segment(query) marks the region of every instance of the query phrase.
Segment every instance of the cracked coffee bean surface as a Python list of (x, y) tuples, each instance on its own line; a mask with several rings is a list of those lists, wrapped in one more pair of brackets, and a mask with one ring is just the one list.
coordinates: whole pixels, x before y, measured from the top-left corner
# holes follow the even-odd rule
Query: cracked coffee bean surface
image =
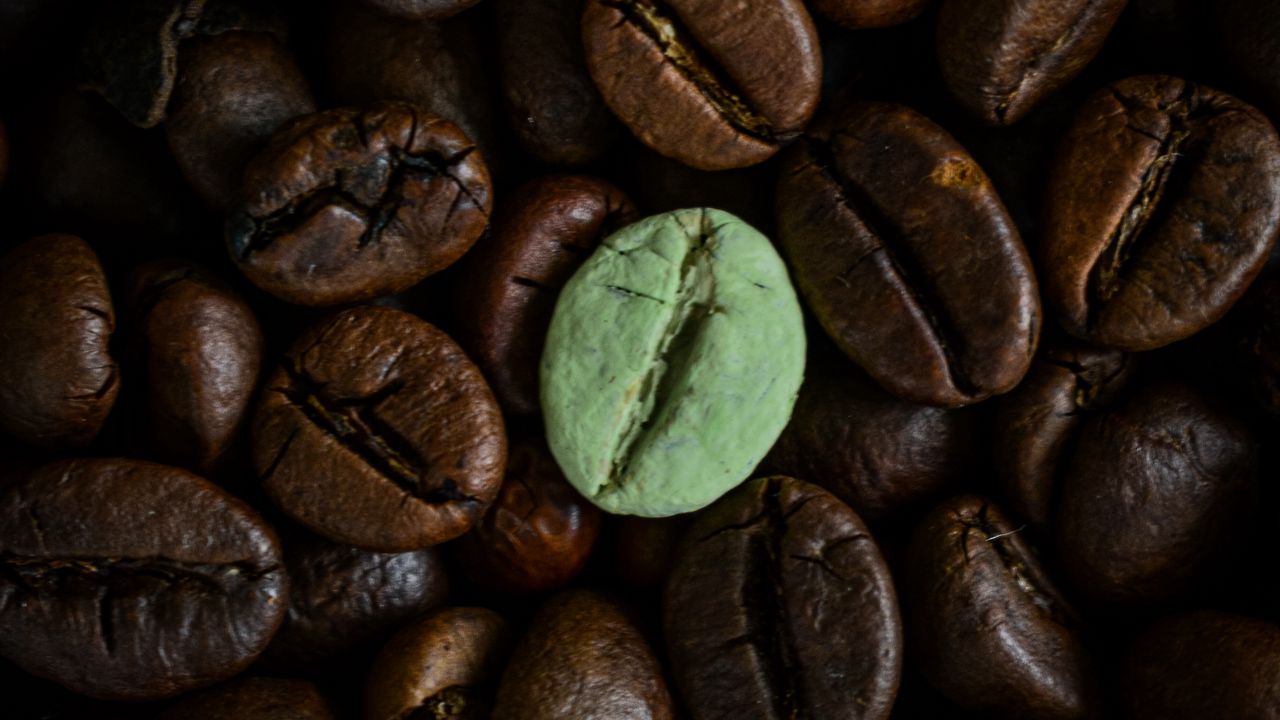
[(75, 692), (102, 698), (143, 700), (166, 697), (228, 678), (245, 668), (264, 648), (285, 614), (287, 582), (275, 533), (248, 506), (212, 484), (183, 470), (130, 459), (59, 460), (10, 485), (0, 499), (0, 653), (34, 675), (50, 678)]
[(299, 339), (267, 381), (252, 424), (253, 465), (269, 497), (280, 508), (313, 531), (335, 541), (378, 552), (402, 552), (441, 543), (463, 534), (481, 517), (498, 492), (503, 476), (508, 444), (500, 411), (480, 372), (447, 335), (411, 314), (389, 308), (366, 306), (343, 311), (314, 326)]
[(330, 110), (298, 118), (283, 127), (246, 168), (240, 207), (227, 218), (227, 243), (233, 260), (253, 283), (286, 301), (306, 305), (331, 305), (354, 302), (400, 292), (453, 263), (474, 244), (486, 227), (493, 200), (488, 170), (472, 142), (452, 123), (403, 103), (384, 103), (370, 107)]

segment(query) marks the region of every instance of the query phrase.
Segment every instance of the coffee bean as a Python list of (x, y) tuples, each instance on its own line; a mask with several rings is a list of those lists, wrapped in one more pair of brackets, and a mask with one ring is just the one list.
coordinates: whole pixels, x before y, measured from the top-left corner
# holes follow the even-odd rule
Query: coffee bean
[(710, 209), (691, 209), (651, 217), (610, 235), (560, 292), (542, 358), (541, 395), (549, 445), (569, 481), (587, 498), (608, 512), (658, 517), (700, 509), (748, 477), (787, 422), (800, 385), (804, 361), (804, 333), (799, 306), (781, 260), (767, 238), (728, 213)]
[(506, 437), (500, 412), (481, 374), (447, 335), (406, 312), (373, 306), (350, 309), (329, 318), (303, 334), (268, 380), (253, 422), (253, 463), (268, 495), (285, 512), (315, 532), (336, 541), (379, 552), (399, 552), (418, 549), (458, 537), (478, 521), (499, 491), (506, 457)]
[(907, 22), (922, 14), (929, 7), (929, 0), (811, 0), (810, 5), (815, 13), (848, 28), (861, 29), (887, 27)]
[(672, 720), (674, 711), (658, 660), (634, 624), (614, 602), (594, 592), (585, 590), (569, 590), (555, 596), (540, 609), (527, 635), (520, 640), (503, 675), (492, 719), (497, 720), (558, 720), (566, 717), (578, 720)]
[(474, 145), (454, 124), (402, 103), (386, 103), (367, 109), (349, 108), (322, 112), (300, 118), (284, 126), (248, 165), (240, 208), (227, 221), (227, 244), (237, 265), (258, 286), (287, 301), (307, 305), (335, 305), (397, 293), (453, 263), (473, 245), (487, 225), (493, 197), (487, 170)]
[(130, 292), (134, 342), (140, 366), (146, 369), (137, 379), (146, 392), (148, 436), (153, 443), (148, 449), (163, 458), (204, 471), (214, 468), (243, 425), (257, 383), (263, 351), (263, 337), (257, 319), (242, 298), (208, 272), (183, 261), (158, 261), (141, 266), (133, 275)]
[(800, 0), (761, 0), (749, 4), (695, 2), (691, 0), (588, 0), (583, 18), (583, 37), (588, 67), (607, 104), (641, 141), (656, 151), (699, 169), (713, 170), (748, 166), (765, 160), (801, 132), (816, 108), (821, 83), (821, 57), (817, 32)]
[(109, 288), (99, 260), (87, 243), (71, 235), (46, 235), (22, 243), (0, 259), (0, 379), (0, 428), (27, 442), (49, 448), (78, 448), (89, 444), (99, 432), (116, 399), (119, 387), (119, 370), (108, 345), (116, 324)]
[(368, 5), (388, 15), (412, 20), (433, 19), (441, 19), (449, 17), (476, 4), (480, 0), (362, 0)]
[(459, 282), (459, 339), (483, 370), (505, 411), (517, 415), (538, 414), (538, 364), (558, 293), (570, 277), (599, 244), (602, 238), (636, 219), (635, 208), (623, 194), (607, 182), (584, 176), (556, 176), (532, 180), (507, 198), (503, 210), (495, 220), (492, 233), (480, 240), (465, 260), (464, 276)]
[(878, 547), (857, 515), (836, 498), (814, 485), (790, 478), (774, 477), (749, 482), (701, 514), (687, 532), (667, 583), (663, 604), (665, 633), (677, 685), (694, 718), (888, 718), (898, 688), (902, 657), (902, 632), (892, 580)]
[(1151, 350), (1195, 334), (1223, 316), (1261, 269), (1280, 229), (1280, 139), (1266, 118), (1253, 108), (1226, 94), (1170, 76), (1144, 76), (1119, 81), (1095, 94), (1080, 111), (1061, 146), (1055, 166), (1049, 174), (1045, 231), (1039, 250), (1047, 299), (1065, 330), (1098, 345), (1132, 351)]
[(303, 680), (262, 677), (250, 677), (236, 680), (214, 688), (198, 692), (177, 701), (160, 714), (159, 720), (333, 720), (335, 713), (314, 684)]
[(859, 102), (820, 118), (784, 160), (777, 198), (780, 239), (808, 305), (834, 342), (888, 391), (914, 402), (951, 406), (970, 404), (1012, 389), (1025, 374), (1038, 341), (1040, 313), (1036, 282), (1027, 253), (1015, 226), (983, 171), (945, 130), (905, 106)]
[(443, 720), (487, 720), (501, 664), (506, 657), (507, 629), (501, 617), (488, 609), (459, 607), (440, 610), (403, 629), (386, 645), (373, 664), (365, 690), (365, 720), (400, 720), (404, 718), (439, 718)]
[(990, 125), (1009, 125), (1021, 119), (1042, 99), (1071, 80), (1095, 57), (1126, 4), (1124, 0), (947, 0), (943, 0), (937, 28), (939, 65), (948, 89), (969, 112)]
[(991, 502), (973, 495), (949, 500), (930, 513), (915, 532), (904, 566), (904, 603), (910, 653), (927, 679), (953, 701), (986, 717), (1051, 719), (1092, 717), (1097, 710), (1096, 680), (1074, 612), (1044, 572), (1034, 552), (1021, 536), (1021, 526), (1014, 525)]
[(1233, 550), (1248, 528), (1249, 511), (1257, 491), (1257, 450), (1248, 428), (1187, 386), (1156, 382), (1085, 425), (1065, 472), (1055, 520), (1058, 547), (1065, 571), (1081, 594), (1099, 602), (1126, 604), (1158, 602), (1173, 599), (1189, 590)]
[(284, 616), (286, 583), (277, 540), (266, 524), (243, 503), (187, 471), (131, 460), (65, 460), (44, 466), (5, 491), (0, 506), (0, 652), (32, 674), (53, 679), (73, 691), (101, 698), (150, 699), (165, 697), (225, 679), (244, 669), (265, 646)]

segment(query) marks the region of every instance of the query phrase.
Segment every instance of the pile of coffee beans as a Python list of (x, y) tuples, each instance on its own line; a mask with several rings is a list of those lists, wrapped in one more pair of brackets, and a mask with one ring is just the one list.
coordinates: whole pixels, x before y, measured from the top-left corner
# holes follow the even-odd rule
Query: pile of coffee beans
[(0, 7), (0, 718), (19, 720), (885, 720), (1280, 720), (1280, 249), (1280, 2), (1249, 0), (5, 0)]

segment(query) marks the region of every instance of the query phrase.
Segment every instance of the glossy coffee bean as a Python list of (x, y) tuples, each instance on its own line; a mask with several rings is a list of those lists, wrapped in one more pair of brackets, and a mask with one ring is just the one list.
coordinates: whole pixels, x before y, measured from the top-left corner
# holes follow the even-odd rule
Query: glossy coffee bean
[(929, 0), (812, 0), (809, 4), (815, 13), (848, 28), (859, 29), (887, 27), (907, 22), (922, 14), (929, 7)]
[(578, 720), (671, 720), (675, 713), (658, 660), (635, 625), (614, 602), (594, 592), (580, 589), (565, 591), (553, 597), (539, 610), (528, 633), (518, 643), (503, 675), (491, 720), (559, 720), (566, 717)]
[(305, 680), (263, 677), (248, 677), (234, 680), (223, 685), (191, 694), (167, 707), (159, 716), (159, 720), (333, 720), (335, 715), (328, 702), (314, 684)]
[(332, 540), (379, 552), (403, 552), (443, 542), (465, 533), (483, 514), (500, 489), (506, 457), (506, 436), (500, 412), (481, 374), (449, 338), (431, 325), (403, 311), (367, 306), (344, 311), (311, 328), (296, 343), (267, 381), (253, 423), (253, 463), (269, 497), (285, 512), (315, 532)]
[(130, 301), (133, 342), (141, 371), (137, 379), (140, 387), (145, 388), (148, 450), (167, 460), (204, 471), (213, 469), (243, 426), (258, 381), (264, 342), (258, 320), (242, 298), (209, 272), (183, 261), (156, 261), (136, 269), (131, 282)]
[(1218, 612), (1200, 611), (1171, 616), (1152, 624), (1135, 642), (1126, 658), (1122, 684), (1131, 716), (1137, 720), (1188, 720), (1214, 717), (1265, 720), (1280, 718), (1280, 676), (1275, 671), (1280, 665), (1280, 627), (1268, 622)]
[(1190, 336), (1222, 317), (1260, 271), (1280, 230), (1280, 138), (1263, 114), (1229, 95), (1170, 76), (1142, 76), (1119, 81), (1098, 92), (1081, 109), (1063, 141), (1049, 178), (1044, 235), (1039, 250), (1046, 297), (1065, 330), (1101, 346), (1133, 351), (1153, 349)]
[(460, 541), (465, 570), (474, 583), (507, 592), (535, 592), (555, 589), (569, 582), (585, 565), (599, 532), (601, 512), (567, 482), (543, 440), (539, 437), (513, 443), (509, 453), (505, 479), (497, 497), (482, 520)]
[(687, 0), (588, 0), (582, 23), (588, 68), (607, 104), (641, 141), (656, 151), (699, 169), (713, 170), (748, 166), (765, 160), (801, 132), (817, 107), (821, 78), (819, 37), (801, 0), (761, 0), (751, 3), (710, 3)]
[(585, 176), (554, 176), (532, 180), (507, 197), (490, 234), (481, 240), (465, 260), (464, 278), (459, 282), (458, 320), (459, 338), (485, 374), (505, 411), (517, 415), (536, 415), (539, 411), (538, 364), (559, 291), (605, 236), (637, 219), (635, 208), (621, 192), (604, 181)]
[(164, 697), (223, 680), (244, 669), (265, 646), (283, 617), (287, 583), (276, 538), (268, 526), (244, 504), (203, 479), (179, 469), (131, 460), (65, 460), (44, 466), (7, 489), (0, 502), (0, 653), (34, 675), (50, 678), (76, 692), (100, 698), (149, 699)]
[(115, 328), (115, 316), (106, 277), (95, 253), (85, 242), (71, 235), (48, 235), (28, 240), (0, 258), (0, 379), (0, 428), (26, 442), (48, 448), (79, 448), (94, 440), (115, 402), (119, 387), (119, 370), (108, 345)]
[(368, 5), (388, 15), (412, 20), (433, 19), (441, 19), (449, 17), (476, 4), (480, 0), (362, 0)]
[(222, 212), (236, 206), (245, 165), (283, 122), (316, 110), (306, 78), (285, 45), (266, 32), (228, 32), (209, 38), (190, 39), (181, 46), (179, 64), (181, 68), (168, 109), (165, 131), (172, 153), (187, 180), (206, 203)]
[(405, 627), (390, 640), (373, 664), (365, 690), (364, 720), (440, 719), (445, 720), (488, 720), (501, 665), (506, 660), (507, 628), (501, 617), (493, 611), (482, 608), (455, 607), (443, 609)]
[(878, 547), (857, 515), (832, 495), (811, 484), (789, 478), (775, 477), (750, 481), (701, 514), (687, 532), (667, 582), (663, 605), (665, 634), (675, 680), (694, 718), (887, 718), (899, 685), (902, 655), (902, 631), (893, 584)]
[(308, 305), (337, 305), (397, 293), (453, 263), (472, 246), (486, 227), (493, 199), (487, 169), (471, 140), (454, 124), (402, 103), (385, 103), (367, 109), (347, 108), (307, 115), (284, 126), (246, 169), (241, 206), (227, 220), (227, 244), (238, 267), (258, 286), (289, 302)]
[(928, 681), (954, 702), (985, 717), (1043, 719), (1092, 717), (1097, 710), (1096, 682), (1090, 658), (1079, 637), (1075, 615), (1042, 568), (1036, 555), (1022, 537), (1020, 529), (989, 501), (975, 496), (964, 496), (947, 501), (930, 513), (916, 530), (906, 557), (902, 587), (910, 653)]
[(938, 22), (938, 62), (948, 89), (969, 112), (990, 125), (1008, 125), (1021, 119), (1043, 98), (1071, 80), (1095, 57), (1126, 4), (1126, 0), (943, 0)]
[(1084, 427), (1064, 475), (1055, 520), (1058, 549), (1067, 576), (1082, 595), (1103, 603), (1135, 604), (1168, 601), (1187, 591), (1233, 551), (1248, 528), (1257, 489), (1257, 450), (1249, 428), (1190, 387), (1162, 382), (1142, 389)]
[(942, 128), (905, 106), (859, 102), (821, 117), (784, 159), (777, 196), (779, 238), (808, 306), (837, 345), (887, 390), (907, 400), (934, 405), (961, 406), (1010, 390), (1025, 374), (1039, 338), (1040, 310), (1035, 277), (1017, 230), (988, 179), (969, 154)]
[(1062, 466), (1073, 445), (1077, 431), (1089, 416), (1107, 407), (1133, 374), (1134, 359), (1120, 351), (1095, 349), (1079, 342), (1061, 341), (1042, 348), (1024, 381), (1014, 391), (996, 401), (993, 435), (996, 443), (994, 456), (997, 481), (1010, 512), (1045, 534), (1050, 527)]

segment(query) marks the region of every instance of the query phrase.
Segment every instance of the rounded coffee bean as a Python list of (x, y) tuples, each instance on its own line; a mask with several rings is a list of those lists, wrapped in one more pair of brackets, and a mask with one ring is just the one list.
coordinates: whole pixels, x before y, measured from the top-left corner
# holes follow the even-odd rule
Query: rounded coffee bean
[(588, 0), (583, 18), (583, 37), (588, 67), (607, 104), (641, 141), (656, 151), (699, 169), (714, 170), (748, 166), (765, 160), (802, 131), (818, 104), (822, 71), (819, 38), (801, 0), (759, 0), (750, 4), (677, 0)]
[(34, 675), (50, 678), (76, 692), (102, 698), (155, 699), (223, 680), (242, 670), (262, 651), (283, 618), (287, 582), (276, 538), (268, 526), (244, 504), (203, 479), (179, 469), (137, 461), (100, 459), (60, 461), (43, 467), (5, 490), (0, 504), (0, 653)]
[(501, 665), (505, 659), (507, 628), (501, 617), (488, 609), (459, 607), (442, 609), (402, 629), (385, 646), (373, 664), (365, 690), (365, 720), (400, 720), (404, 718), (438, 718), (450, 720), (488, 720)]
[(171, 705), (160, 714), (158, 720), (333, 720), (335, 715), (328, 702), (313, 684), (304, 680), (261, 677), (250, 677), (235, 680), (220, 686), (189, 695)]
[(881, 103), (857, 103), (819, 119), (784, 160), (777, 201), (780, 240), (795, 273), (797, 285), (822, 326), (842, 350), (891, 393), (915, 402), (951, 406), (970, 404), (1012, 389), (1026, 373), (1038, 340), (1041, 319), (1038, 292), (1029, 257), (1016, 228), (986, 175), (970, 156), (945, 130), (907, 107)]
[(242, 298), (207, 272), (183, 261), (158, 261), (141, 266), (133, 275), (130, 291), (134, 341), (145, 376), (139, 378), (139, 384), (145, 388), (148, 436), (154, 444), (147, 448), (169, 460), (204, 471), (214, 468), (242, 426), (259, 377), (264, 341), (257, 319)]
[(362, 1), (382, 12), (395, 17), (414, 20), (447, 18), (460, 12), (476, 4), (480, 0), (364, 0)]
[(27, 442), (49, 448), (70, 449), (88, 445), (98, 433), (115, 402), (119, 386), (119, 370), (108, 345), (115, 327), (115, 317), (106, 277), (95, 253), (84, 241), (69, 235), (47, 235), (27, 241), (0, 258), (0, 379), (0, 428)]
[(240, 206), (227, 221), (227, 241), (234, 261), (254, 284), (287, 301), (307, 305), (332, 305), (398, 293), (456, 261), (479, 237), (487, 225), (492, 199), (488, 172), (474, 145), (454, 124), (402, 103), (386, 103), (367, 109), (350, 108), (325, 111), (300, 118), (284, 126), (247, 167)]
[(675, 713), (658, 660), (635, 625), (615, 603), (589, 590), (568, 590), (553, 597), (539, 610), (528, 633), (517, 645), (501, 681), (492, 720), (559, 720), (566, 717), (578, 720), (671, 720)]
[(987, 717), (1041, 719), (1091, 718), (1097, 711), (1096, 682), (1089, 656), (1078, 635), (1076, 616), (1044, 572), (1036, 556), (1015, 527), (990, 501), (967, 495), (947, 501), (929, 514), (915, 533), (904, 563), (904, 605), (910, 652), (926, 678), (952, 701)]
[(938, 59), (947, 88), (968, 111), (990, 125), (1008, 125), (1022, 118), (1042, 99), (1075, 77), (1097, 54), (1128, 0), (943, 0), (938, 23)]
[(465, 533), (484, 513), (501, 486), (506, 455), (506, 436), (500, 411), (480, 372), (446, 334), (411, 314), (387, 308), (370, 306), (351, 309), (330, 317), (302, 335), (267, 381), (253, 424), (253, 463), (269, 497), (285, 512), (315, 532), (336, 541), (379, 552), (403, 552), (443, 542)]
[(1055, 521), (1058, 549), (1068, 577), (1082, 595), (1103, 603), (1137, 604), (1170, 600), (1184, 593), (1227, 557), (1248, 530), (1251, 507), (1257, 491), (1257, 449), (1248, 428), (1190, 388), (1172, 383), (1157, 383), (1143, 389), (1085, 425), (1063, 477)]
[(804, 364), (804, 330), (800, 309), (784, 265), (768, 239), (732, 215), (712, 209), (691, 209), (650, 217), (608, 236), (560, 292), (542, 358), (541, 395), (549, 445), (569, 481), (587, 498), (608, 512), (658, 517), (696, 510), (715, 500), (749, 475), (785, 426), (801, 383)]
[(316, 110), (306, 78), (286, 47), (271, 34), (260, 32), (228, 32), (209, 38), (195, 38), (182, 44), (179, 61), (180, 71), (168, 109), (165, 131), (174, 157), (187, 180), (206, 203), (221, 212), (233, 208), (238, 200), (244, 167), (283, 122)]
[(1200, 611), (1171, 616), (1152, 625), (1135, 642), (1126, 659), (1122, 685), (1134, 720), (1199, 720), (1205, 718), (1246, 718), (1260, 720), (1280, 719), (1280, 677), (1275, 670), (1280, 664), (1280, 627), (1268, 622), (1218, 612)]
[(621, 192), (606, 182), (585, 176), (556, 176), (531, 181), (507, 198), (490, 234), (481, 240), (465, 260), (464, 278), (459, 281), (459, 340), (475, 358), (506, 412), (518, 415), (536, 415), (539, 411), (538, 364), (558, 293), (571, 276), (599, 244), (602, 238), (636, 219), (635, 208)]
[(929, 5), (929, 0), (811, 0), (810, 5), (815, 13), (846, 27), (856, 29), (889, 27), (910, 21), (924, 12)]
[(663, 605), (665, 632), (676, 684), (695, 719), (746, 717), (787, 720), (801, 716), (830, 720), (888, 718), (898, 688), (902, 658), (902, 631), (891, 577), (877, 545), (857, 515), (835, 497), (812, 484), (789, 478), (775, 477), (749, 481), (700, 515), (688, 531), (668, 579)]
[(1100, 91), (1083, 106), (1063, 141), (1049, 179), (1043, 239), (1039, 251), (1047, 299), (1065, 330), (1097, 345), (1132, 351), (1150, 350), (1190, 336), (1221, 318), (1260, 271), (1280, 230), (1280, 138), (1263, 114), (1229, 95), (1173, 77), (1147, 76), (1124, 79)]

